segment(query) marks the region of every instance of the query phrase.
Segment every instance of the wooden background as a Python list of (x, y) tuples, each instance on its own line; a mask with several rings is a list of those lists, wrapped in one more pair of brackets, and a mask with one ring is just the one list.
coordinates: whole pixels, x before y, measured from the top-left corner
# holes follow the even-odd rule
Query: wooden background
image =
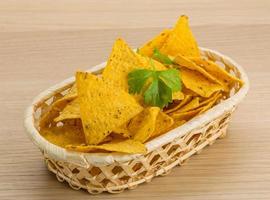
[[(204, 199), (208, 200), (231, 199), (248, 199), (252, 200), (265, 199), (270, 199), (270, 73), (270, 0), (247, 1), (239, 0), (217, 0), (213, 1), (189, 0), (162, 1), (154, 0), (118, 1), (56, 0), (12, 0), (0, 1), (0, 138), (0, 200), (15, 199), (61, 199), (65, 200), (74, 199), (168, 199)], [(245, 68), (249, 76), (251, 84), (251, 89), (248, 96), (236, 112), (230, 125), (228, 137), (219, 141), (213, 146), (203, 151), (199, 156), (195, 156), (182, 167), (174, 169), (172, 173), (165, 177), (154, 179), (151, 183), (142, 185), (135, 190), (129, 191), (116, 195), (103, 194), (98, 196), (89, 196), (85, 191), (74, 191), (66, 185), (56, 181), (55, 176), (46, 170), (40, 153), (27, 137), (23, 127), (23, 114), (26, 107), (34, 96), (43, 90), (65, 78), (69, 77), (78, 69), (86, 69), (105, 60), (109, 54), (114, 39), (119, 36), (123, 37), (135, 48), (165, 27), (173, 25), (180, 14), (186, 14), (190, 16), (192, 27), (200, 45), (220, 51), (232, 57)]]

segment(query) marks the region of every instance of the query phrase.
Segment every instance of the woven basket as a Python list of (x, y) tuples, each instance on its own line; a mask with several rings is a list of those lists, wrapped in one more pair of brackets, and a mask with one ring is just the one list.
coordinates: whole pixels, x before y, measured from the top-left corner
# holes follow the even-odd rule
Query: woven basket
[[(77, 190), (82, 188), (87, 190), (90, 194), (97, 194), (106, 191), (112, 193), (118, 193), (127, 188), (131, 189), (135, 188), (138, 184), (151, 181), (154, 176), (165, 175), (174, 167), (181, 164), (188, 158), (194, 154), (200, 152), (205, 146), (213, 144), (216, 139), (224, 137), (226, 134), (227, 127), (232, 113), (241, 100), (246, 96), (249, 86), (248, 79), (243, 69), (231, 59), (219, 53), (209, 49), (201, 48), (201, 54), (222, 66), (230, 73), (241, 79), (245, 82), (244, 86), (240, 88), (239, 84), (235, 85), (228, 96), (223, 98), (226, 99), (203, 114), (194, 118), (183, 125), (146, 143), (148, 152), (144, 155), (131, 155), (116, 153), (84, 153), (68, 151), (45, 140), (39, 133), (39, 129), (38, 124), (40, 115), (51, 104), (56, 100), (64, 95), (74, 82), (74, 77), (66, 80), (45, 91), (36, 97), (30, 107), (28, 107), (25, 116), (25, 126), (28, 133), (33, 142), (39, 147), (44, 156), (46, 164), (49, 170), (56, 174), (57, 179), (62, 182), (67, 181), (72, 188)], [(94, 73), (100, 73), (105, 63), (92, 67), (90, 71)]]

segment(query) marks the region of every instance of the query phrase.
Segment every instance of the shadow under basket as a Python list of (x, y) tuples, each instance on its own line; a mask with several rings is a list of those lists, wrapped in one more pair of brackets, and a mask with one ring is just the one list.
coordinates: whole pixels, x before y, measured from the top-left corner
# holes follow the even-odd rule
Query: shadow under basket
[[(215, 51), (201, 47), (201, 55), (217, 63), (230, 73), (235, 76), (243, 80), (245, 84), (241, 88), (239, 84), (234, 85), (229, 95), (223, 97), (221, 102), (206, 112), (192, 119), (183, 125), (164, 134), (146, 143), (147, 153), (143, 155), (137, 154), (133, 155), (116, 153), (85, 153), (68, 151), (45, 140), (39, 133), (39, 122), (40, 116), (46, 109), (50, 105), (65, 94), (74, 82), (74, 77), (68, 79), (48, 89), (36, 97), (27, 109), (25, 116), (25, 125), (27, 132), (31, 139), (39, 148), (44, 156), (46, 165), (50, 171), (54, 173), (60, 182), (67, 181), (72, 188), (78, 190), (82, 188), (87, 190), (90, 194), (97, 194), (103, 192), (117, 193), (121, 192), (125, 189), (134, 189), (140, 184), (146, 182), (150, 182), (154, 177), (168, 174), (173, 167), (181, 165), (186, 159), (199, 152), (208, 145), (212, 145), (217, 139), (225, 136), (231, 115), (237, 106), (247, 93), (249, 86), (249, 81), (242, 67), (229, 58)], [(92, 68), (88, 71), (99, 74), (102, 70), (106, 63), (103, 63)]]

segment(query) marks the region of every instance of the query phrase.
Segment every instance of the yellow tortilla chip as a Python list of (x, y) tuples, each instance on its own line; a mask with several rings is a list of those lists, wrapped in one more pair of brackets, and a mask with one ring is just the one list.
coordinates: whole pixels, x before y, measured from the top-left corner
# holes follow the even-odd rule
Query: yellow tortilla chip
[(219, 66), (214, 62), (210, 60), (206, 60), (205, 58), (192, 58), (193, 63), (194, 62), (213, 76), (217, 78), (222, 85), (224, 87), (225, 91), (229, 91), (232, 86), (233, 85), (237, 82), (241, 84), (239, 85), (243, 85), (243, 81), (234, 76), (229, 73), (224, 69)]
[(172, 125), (171, 130), (176, 128), (184, 124), (185, 122), (186, 124), (186, 120), (179, 120), (175, 121), (174, 119), (174, 124)]
[(217, 92), (215, 93), (211, 96), (207, 98), (206, 98), (202, 101), (201, 101), (199, 106), (201, 107), (206, 105), (211, 102), (216, 100), (217, 99), (218, 99), (223, 96), (222, 95), (220, 92)]
[(151, 57), (152, 57), (153, 51), (155, 48), (160, 49), (163, 45), (168, 36), (171, 31), (172, 30), (165, 29), (167, 30), (163, 30), (160, 34), (156, 36), (151, 40), (149, 41), (145, 44), (139, 49), (139, 53), (146, 56)]
[(52, 123), (54, 118), (58, 116), (60, 111), (71, 101), (76, 98), (77, 94), (76, 90), (74, 85), (73, 85), (68, 93), (64, 96), (57, 100), (53, 103), (45, 110), (44, 114), (41, 115), (39, 123), (40, 128), (44, 128), (48, 126), (51, 122)]
[(156, 120), (155, 129), (152, 135), (151, 134), (151, 138), (156, 137), (166, 132), (171, 128), (174, 123), (173, 117), (172, 119), (169, 115), (168, 115), (165, 113), (161, 111), (160, 111), (158, 115)]
[(188, 103), (176, 111), (177, 113), (181, 112), (185, 112), (193, 110), (199, 107), (200, 103), (199, 102), (200, 98), (198, 97), (193, 98), (189, 103)]
[(200, 96), (198, 94), (191, 90), (185, 87), (182, 88), (182, 93), (186, 95), (188, 95), (192, 97), (195, 97)]
[(72, 150), (83, 152), (91, 152), (99, 150), (103, 150), (111, 152), (116, 152), (133, 154), (135, 153), (139, 153), (141, 154), (146, 153), (146, 149), (144, 145), (141, 142), (133, 140), (126, 140), (122, 141), (112, 142), (100, 145), (84, 145), (86, 146), (80, 145), (82, 146), (68, 145), (66, 147), (67, 149)]
[(133, 139), (139, 141), (143, 143), (149, 139), (155, 130), (156, 122), (158, 114), (159, 114), (160, 108), (156, 107), (150, 107), (145, 109), (140, 113), (132, 119), (129, 123), (128, 128), (133, 135)]
[(181, 70), (181, 75), (182, 81), (186, 88), (187, 88), (193, 91), (203, 97), (207, 97), (211, 96), (214, 92), (222, 90), (223, 88), (220, 84), (214, 83), (207, 79), (198, 72), (196, 71), (183, 68)]
[(199, 114), (199, 113), (202, 109), (203, 108), (198, 108), (198, 109), (185, 112), (177, 113), (172, 113), (170, 116), (176, 121), (180, 121), (184, 120), (187, 121), (194, 117), (195, 116)]
[(202, 105), (201, 109), (199, 113), (200, 114), (206, 111), (212, 107), (213, 107), (213, 106), (222, 96), (222, 94), (220, 93), (218, 93), (211, 98), (207, 100), (200, 105)]
[(60, 115), (56, 118), (53, 120), (56, 122), (62, 121), (68, 119), (75, 119), (80, 118), (80, 110), (79, 99), (77, 98), (75, 99), (68, 104), (66, 106), (60, 113)]
[(126, 122), (125, 124), (121, 126), (114, 129), (113, 132), (113, 133), (118, 134), (124, 137), (125, 138), (129, 138), (133, 135), (132, 134), (128, 129), (127, 124)]
[[(102, 74), (105, 80), (111, 81), (111, 83), (117, 87), (121, 88), (125, 91), (128, 91), (128, 86), (127, 77), (128, 73), (135, 69), (142, 68), (149, 68), (153, 67), (149, 64), (149, 58), (144, 57), (135, 53), (126, 43), (125, 41), (121, 39), (117, 39), (114, 44), (110, 57), (104, 70)], [(159, 64), (155, 64), (156, 69), (159, 70), (165, 69), (167, 68), (160, 63)], [(155, 63), (157, 63), (156, 60)]]
[(166, 110), (165, 112), (166, 114), (174, 112), (179, 109), (186, 104), (192, 99), (192, 96), (188, 95), (185, 95), (183, 100), (181, 101), (175, 106), (171, 108)]
[(183, 67), (185, 67), (191, 70), (194, 70), (199, 72), (203, 75), (208, 79), (212, 81), (220, 84), (220, 80), (219, 82), (218, 79), (213, 76), (201, 67), (199, 66), (191, 60), (190, 59), (179, 54), (174, 58), (174, 62)]
[(178, 92), (174, 92), (172, 96), (172, 99), (175, 100), (183, 100), (184, 98), (184, 94), (180, 91), (176, 91)]
[(82, 127), (74, 126), (62, 126), (60, 127), (54, 127), (43, 129), (41, 129), (41, 135), (45, 138), (50, 142), (61, 147), (65, 147), (67, 145), (79, 145), (85, 143), (85, 139)]
[(190, 29), (188, 22), (188, 17), (186, 16), (181, 16), (177, 22), (176, 26), (173, 29), (170, 33), (160, 50), (162, 52), (161, 53), (172, 56), (176, 56), (178, 54), (189, 57), (199, 57), (200, 55), (199, 49), (196, 41)]
[(78, 91), (78, 95), (80, 106), (80, 113), (81, 117), (87, 144), (98, 144), (116, 128), (119, 127), (126, 122), (142, 111), (143, 108), (138, 104), (132, 96), (125, 92), (115, 87), (101, 78), (91, 74), (82, 72), (77, 72), (76, 77), (76, 82)]

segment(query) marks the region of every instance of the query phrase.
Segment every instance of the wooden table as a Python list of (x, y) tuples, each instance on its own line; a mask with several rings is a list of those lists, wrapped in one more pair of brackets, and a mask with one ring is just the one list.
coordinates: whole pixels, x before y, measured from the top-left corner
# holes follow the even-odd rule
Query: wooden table
[[(55, 1), (51, 0), (21, 1), (0, 1), (0, 118), (0, 199), (64, 199), (131, 199), (205, 199), (209, 200), (230, 199), (270, 199), (270, 74), (270, 4), (269, 0), (259, 1), (228, 0), (206, 1), (195, 0), (169, 1), (144, 0), (128, 1), (91, 1), (77, 0)], [(44, 164), (40, 153), (27, 137), (23, 127), (23, 112), (33, 97), (43, 90), (67, 77), (72, 76), (76, 69), (86, 69), (105, 60), (108, 56), (115, 38), (122, 36), (135, 48), (165, 27), (171, 26), (182, 13), (190, 16), (192, 27), (200, 45), (220, 51), (232, 57), (244, 67), (248, 73), (251, 84), (251, 89), (248, 96), (236, 112), (230, 125), (228, 137), (207, 148), (200, 155), (195, 156), (182, 167), (174, 169), (172, 173), (165, 177), (154, 179), (151, 183), (141, 185), (135, 190), (129, 191), (116, 195), (103, 194), (96, 196), (89, 196), (85, 191), (75, 191), (69, 188), (67, 184), (59, 183), (53, 174), (47, 171)]]

